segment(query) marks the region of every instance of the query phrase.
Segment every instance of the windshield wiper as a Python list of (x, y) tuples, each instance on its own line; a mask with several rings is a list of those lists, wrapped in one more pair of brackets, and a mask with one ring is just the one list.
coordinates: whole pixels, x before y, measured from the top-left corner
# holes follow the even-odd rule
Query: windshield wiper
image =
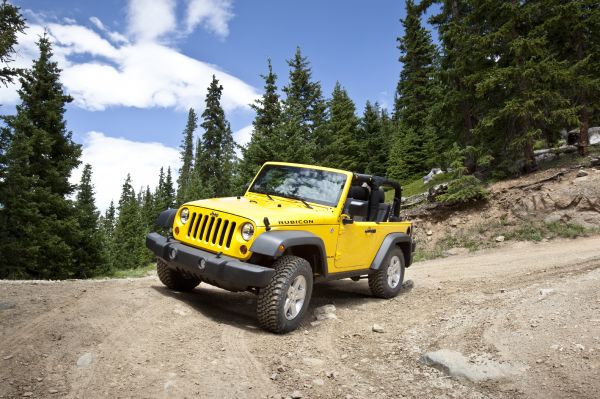
[(274, 199), (268, 192), (260, 190), (254, 190), (253, 192), (266, 195), (270, 200), (274, 201)]
[(302, 202), (307, 208), (312, 209), (314, 208), (307, 202), (302, 198), (298, 196), (291, 194), (287, 195), (281, 195), (282, 197), (287, 198), (294, 199)]

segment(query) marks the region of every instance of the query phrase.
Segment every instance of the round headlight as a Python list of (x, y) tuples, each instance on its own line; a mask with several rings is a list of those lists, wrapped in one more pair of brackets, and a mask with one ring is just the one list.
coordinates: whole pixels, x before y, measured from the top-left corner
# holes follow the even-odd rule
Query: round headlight
[(189, 218), (189, 209), (187, 208), (183, 208), (180, 213), (180, 219), (183, 224), (187, 223), (187, 222)]
[(242, 226), (241, 230), (242, 238), (247, 241), (249, 241), (252, 237), (254, 233), (254, 228), (252, 224), (250, 223), (244, 223)]

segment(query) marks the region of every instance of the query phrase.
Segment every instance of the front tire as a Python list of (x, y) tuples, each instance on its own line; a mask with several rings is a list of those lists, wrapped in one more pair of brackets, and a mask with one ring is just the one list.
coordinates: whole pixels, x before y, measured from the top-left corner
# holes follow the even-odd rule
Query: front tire
[(381, 298), (391, 298), (397, 296), (401, 290), (404, 277), (405, 265), (403, 252), (399, 247), (395, 246), (389, 250), (378, 270), (368, 276), (368, 281), (372, 294)]
[(258, 320), (262, 328), (275, 333), (284, 333), (295, 330), (299, 325), (308, 307), (312, 293), (313, 281), (313, 273), (308, 261), (297, 256), (287, 255), (276, 260), (274, 264), (275, 274), (268, 285), (260, 291), (257, 303), (257, 312)]
[(185, 276), (175, 270), (169, 268), (165, 262), (161, 259), (157, 259), (157, 273), (160, 280), (165, 286), (172, 290), (184, 292), (190, 291), (199, 285), (201, 281), (199, 278), (191, 276)]

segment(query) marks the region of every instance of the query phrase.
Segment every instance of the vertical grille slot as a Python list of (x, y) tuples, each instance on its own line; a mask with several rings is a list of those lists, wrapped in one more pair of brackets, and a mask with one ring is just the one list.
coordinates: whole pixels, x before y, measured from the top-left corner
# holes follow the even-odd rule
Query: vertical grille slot
[(213, 226), (215, 221), (215, 217), (211, 215), (210, 220), (203, 240), (207, 242), (209, 242), (210, 237)]
[(228, 220), (224, 220), (224, 223), (221, 232), (218, 244), (220, 246), (224, 245), (223, 244), (224, 238), (228, 228), (229, 222)]
[(198, 214), (197, 217), (195, 226), (193, 232), (192, 238), (196, 239), (199, 227), (202, 222), (203, 216), (202, 214)]
[(203, 239), (204, 232), (208, 221), (208, 215), (204, 215), (203, 218), (202, 222), (202, 226), (200, 230), (200, 232), (196, 237), (197, 240), (202, 241)]
[(211, 242), (214, 244), (216, 243), (216, 239), (218, 235), (219, 231), (219, 227), (220, 228), (222, 223), (222, 219), (220, 218), (216, 219), (217, 222), (215, 227), (214, 229), (214, 233), (213, 233)]
[(190, 221), (188, 228), (187, 236), (189, 237), (193, 229), (194, 224), (196, 216), (196, 213), (194, 212)]
[(227, 239), (226, 244), (225, 243), (226, 248), (229, 248), (231, 244), (232, 238), (236, 227), (236, 223), (232, 221), (231, 225)]

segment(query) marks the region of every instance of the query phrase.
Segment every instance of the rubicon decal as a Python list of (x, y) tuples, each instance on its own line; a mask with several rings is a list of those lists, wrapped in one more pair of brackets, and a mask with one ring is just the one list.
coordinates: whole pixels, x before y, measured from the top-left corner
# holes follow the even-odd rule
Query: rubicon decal
[(281, 221), (281, 220), (277, 222), (279, 225), (284, 225), (303, 224), (312, 224), (315, 222), (312, 220), (308, 220), (304, 219), (306, 220), (291, 220)]

